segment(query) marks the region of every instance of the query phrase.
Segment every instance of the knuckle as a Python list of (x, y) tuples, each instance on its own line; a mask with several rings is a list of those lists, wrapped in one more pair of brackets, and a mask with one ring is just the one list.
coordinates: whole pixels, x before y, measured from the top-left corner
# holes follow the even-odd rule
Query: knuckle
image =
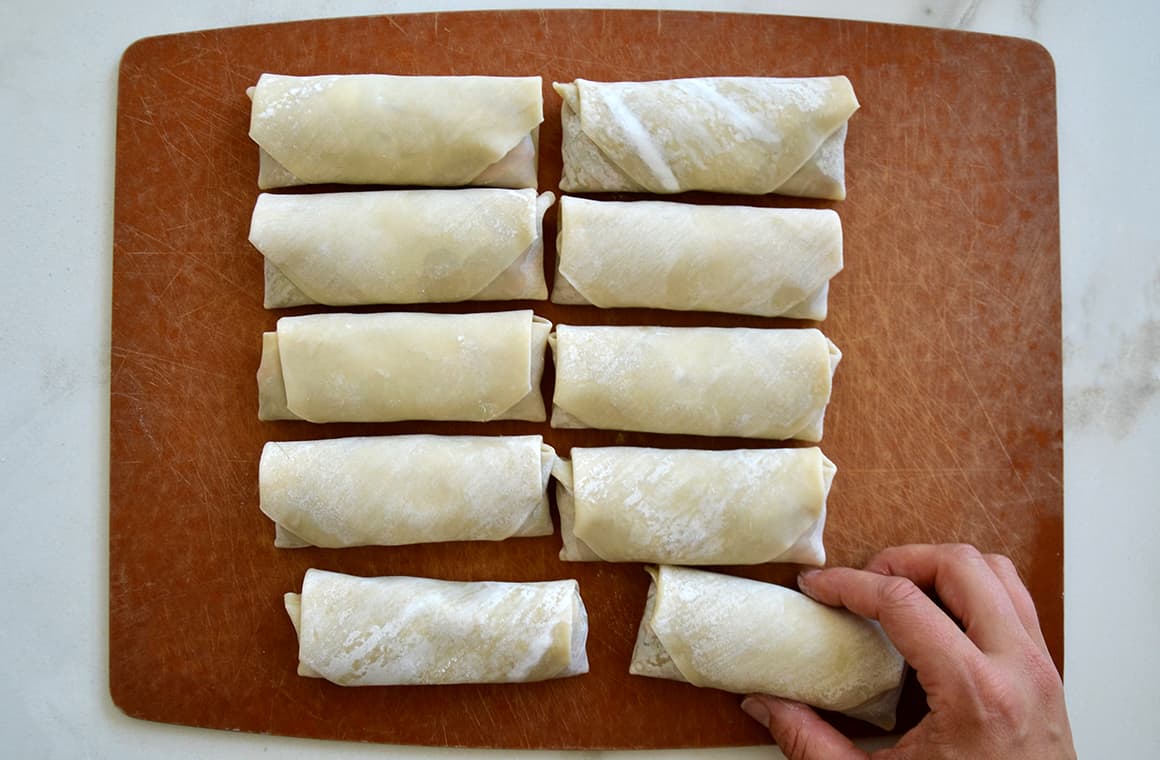
[(1028, 725), (1054, 704), (1062, 702), (1062, 682), (1050, 658), (1028, 651), (1019, 663), (1008, 661), (1007, 667), (995, 662), (989, 662), (973, 669), (970, 675), (971, 687), (974, 693), (974, 702), (979, 708), (979, 717), (989, 725), (1015, 730)]
[(984, 556), (985, 561), (997, 572), (1001, 572), (1018, 576), (1017, 570), (1012, 560), (1005, 555), (997, 554), (989, 554)]
[(1040, 693), (1049, 693), (1062, 692), (1062, 680), (1054, 664), (1049, 657), (1033, 647), (1028, 652), (1025, 666), (1031, 681), (1036, 691)]
[(920, 597), (926, 597), (915, 583), (909, 579), (901, 577), (892, 577), (882, 582), (878, 590), (880, 606), (885, 607), (907, 607), (913, 605)]
[(974, 686), (979, 703), (990, 720), (997, 720), (1003, 725), (1017, 725), (1027, 719), (1027, 706), (1015, 681), (1007, 676), (1005, 670), (988, 665), (977, 669), (973, 675)]
[(947, 551), (952, 560), (959, 562), (974, 562), (982, 559), (982, 555), (976, 547), (970, 544), (960, 543), (958, 544), (952, 544), (947, 547)]

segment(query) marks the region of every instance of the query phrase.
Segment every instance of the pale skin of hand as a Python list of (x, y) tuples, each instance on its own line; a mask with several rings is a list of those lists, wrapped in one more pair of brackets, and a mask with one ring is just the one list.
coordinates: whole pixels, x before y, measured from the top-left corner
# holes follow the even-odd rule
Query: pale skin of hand
[[(768, 728), (788, 760), (935, 760), (1001, 758), (1008, 760), (1075, 758), (1061, 681), (1048, 652), (1031, 597), (1010, 560), (998, 555), (985, 555), (967, 545), (911, 545), (887, 549), (873, 558), (863, 570), (836, 568), (803, 572), (798, 578), (801, 590), (819, 602), (876, 619), (912, 668), (926, 693), (930, 712), (892, 748), (867, 754), (805, 705), (765, 695), (749, 695), (741, 705), (746, 712)], [(953, 620), (926, 593), (935, 592)]]

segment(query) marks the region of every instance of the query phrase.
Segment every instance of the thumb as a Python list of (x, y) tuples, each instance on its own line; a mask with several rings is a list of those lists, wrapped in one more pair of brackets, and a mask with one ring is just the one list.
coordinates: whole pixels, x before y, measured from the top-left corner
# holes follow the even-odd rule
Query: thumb
[(799, 703), (759, 694), (746, 697), (740, 706), (748, 715), (767, 727), (777, 745), (789, 760), (867, 760), (868, 755), (859, 749), (847, 738), (818, 716), (811, 708)]

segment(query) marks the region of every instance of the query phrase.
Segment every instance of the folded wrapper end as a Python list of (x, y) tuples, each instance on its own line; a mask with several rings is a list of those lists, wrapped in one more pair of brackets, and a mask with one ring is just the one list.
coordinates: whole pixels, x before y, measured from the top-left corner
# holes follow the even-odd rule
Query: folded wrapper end
[(263, 307), (268, 310), (318, 304), (319, 303), (305, 293), (296, 285), (268, 258), (264, 258), (264, 284)]
[[(560, 429), (580, 429), (590, 427), (558, 406), (553, 401), (552, 412), (549, 424), (551, 428)], [(555, 359), (558, 363), (557, 342), (557, 334), (554, 330), (548, 337), (547, 344), (550, 348)]]
[(828, 498), (837, 469), (836, 465), (818, 450), (821, 461), (821, 476), (823, 483), (823, 494), (820, 513), (818, 518), (807, 532), (798, 538), (795, 543), (774, 561), (785, 563), (794, 563), (821, 567), (825, 565), (826, 555), (823, 538), (826, 519)]
[(545, 190), (537, 196), (537, 209), (538, 223), (537, 230), (538, 234), (542, 239), (543, 233), (543, 226), (542, 228), (543, 219), (546, 213), (556, 201), (556, 196), (551, 190)]
[(643, 568), (651, 579), (646, 597), (646, 601), (629, 667), (629, 674), (693, 683), (680, 670), (668, 654), (660, 640), (653, 632), (650, 623), (656, 606), (658, 566), (648, 565)]
[(541, 474), (541, 495), (540, 508), (532, 511), (527, 519), (511, 537), (513, 538), (546, 536), (554, 533), (547, 490), (550, 484), (551, 474), (558, 459), (557, 455), (553, 447), (543, 442), (541, 437), (540, 452)]
[(519, 189), (524, 188), (536, 188), (538, 183), (538, 149), (539, 127), (537, 126), (530, 134), (524, 137), (500, 159), (488, 167), (469, 184), (475, 186), (483, 186)]
[(571, 460), (559, 459), (553, 469), (553, 475), (556, 480), (557, 507), (560, 517), (562, 546), (558, 556), (561, 561), (593, 562), (603, 560), (588, 545), (574, 535), (575, 518), (573, 488), (573, 470)]
[(274, 546), (278, 548), (293, 549), (310, 547), (314, 545), (301, 538), (280, 523), (275, 523), (275, 537)]
[[(833, 221), (833, 230), (836, 237), (835, 251), (837, 259), (837, 266), (833, 274), (813, 293), (801, 302), (785, 312), (782, 316), (789, 318), (808, 319), (818, 321), (825, 320), (828, 315), (828, 295), (832, 278), (842, 271), (844, 267), (844, 247), (843, 230), (839, 215), (834, 210), (827, 210)], [(843, 125), (842, 131), (846, 130)]]
[(266, 190), (306, 185), (311, 183), (301, 179), (289, 171), (263, 148), (259, 147), (259, 169), (258, 186), (260, 190)]
[(591, 302), (580, 293), (566, 276), (559, 271), (559, 257), (557, 253), (556, 271), (554, 285), (551, 294), (551, 302), (560, 305), (591, 305)]
[(802, 319), (816, 321), (823, 321), (828, 315), (828, 302), (829, 282), (827, 282), (800, 302), (786, 311), (780, 316), (793, 319)]
[(846, 199), (844, 148), (848, 127), (847, 123), (842, 123), (819, 147), (810, 160), (774, 191), (778, 194), (838, 201)]
[(831, 377), (842, 359), (842, 352), (833, 342), (827, 338), (829, 355), (830, 357)]
[[(301, 594), (290, 592), (283, 595), (284, 607), (294, 628), (296, 639), (300, 638), (301, 606)], [(322, 675), (300, 661), (297, 667), (297, 674), (304, 677), (321, 678)]]
[(561, 145), (563, 169), (559, 187), (564, 192), (644, 191), (643, 187), (601, 153), (600, 148), (583, 133), (579, 113), (579, 95), (576, 81), (569, 83), (553, 82), (553, 89), (562, 97), (561, 115), (562, 141)]
[[(831, 398), (827, 397), (826, 402), (814, 418), (809, 420), (806, 424), (793, 438), (813, 443), (821, 442), (823, 436), (825, 412)], [(842, 355), (841, 351), (829, 338), (825, 338), (827, 345), (829, 359), (831, 384), (837, 367), (841, 361)]]
[[(898, 687), (889, 691), (885, 692), (862, 704), (843, 712), (847, 715), (872, 724), (886, 731), (890, 731), (894, 729), (897, 719), (897, 708), (904, 684), (900, 683)], [(906, 668), (903, 672), (903, 679), (905, 679)]]
[(587, 611), (580, 593), (578, 582), (572, 579), (574, 586), (571, 649), (570, 665), (562, 675), (567, 676), (581, 675), (589, 672), (590, 666), (586, 649), (586, 645), (589, 625)]
[(550, 299), (552, 303), (564, 305), (592, 305), (590, 300), (584, 296), (562, 272), (560, 267), (562, 259), (563, 244), (565, 227), (567, 223), (566, 212), (567, 204), (566, 196), (561, 198), (557, 208), (557, 223), (556, 256), (554, 264), (555, 277)]
[(535, 238), (526, 250), (504, 271), (499, 274), (494, 280), (467, 300), (475, 301), (516, 300), (528, 299), (533, 300), (546, 300), (548, 296), (547, 284), (544, 277), (543, 260), (544, 245), (543, 234), (543, 217), (555, 201), (555, 195), (550, 191), (546, 191), (536, 196), (534, 213), (535, 217)]
[(546, 490), (550, 482), (551, 477), (554, 475), (557, 469), (563, 461), (552, 446), (546, 443), (541, 442), (541, 463), (542, 487)]
[(263, 333), (260, 365), (256, 376), (258, 387), (259, 406), (258, 417), (261, 421), (296, 420), (302, 419), (289, 410), (279, 351), (277, 333), (272, 331)]
[(267, 465), (268, 457), (278, 456), (282, 450), (282, 443), (274, 441), (268, 441), (263, 447), (260, 457), (259, 468), (259, 510), (274, 522), (275, 530), (274, 547), (286, 549), (311, 547), (311, 543), (303, 539), (281, 524), (271, 513), (269, 505), (263, 502), (263, 495), (267, 489), (267, 485), (265, 481), (268, 471)]
[(548, 418), (544, 400), (540, 387), (546, 359), (545, 353), (553, 323), (543, 317), (533, 315), (532, 322), (530, 391), (519, 403), (494, 419), (516, 419), (542, 423)]

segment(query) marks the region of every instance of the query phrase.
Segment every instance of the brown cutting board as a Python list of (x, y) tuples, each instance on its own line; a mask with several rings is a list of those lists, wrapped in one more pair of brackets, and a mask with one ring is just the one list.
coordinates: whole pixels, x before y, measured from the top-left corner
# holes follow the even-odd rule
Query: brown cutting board
[[(265, 440), (411, 432), (494, 434), (540, 433), (563, 454), (573, 445), (619, 444), (729, 448), (779, 443), (552, 429), (532, 423), (345, 425), (258, 422), (255, 379), (262, 332), (280, 315), (262, 310), (262, 259), (246, 240), (256, 195), (257, 149), (247, 138), (249, 103), (243, 91), (264, 71), (292, 74), (351, 73), (543, 75), (545, 100), (540, 187), (557, 188), (561, 171), (559, 105), (551, 80), (657, 79), (708, 75), (849, 75), (863, 105), (851, 122), (847, 152), (849, 199), (841, 203), (693, 194), (684, 201), (837, 208), (844, 222), (846, 268), (834, 281), (825, 332), (843, 349), (822, 447), (839, 467), (825, 535), (832, 565), (859, 565), (885, 545), (961, 541), (1011, 556), (1031, 586), (1056, 663), (1062, 662), (1062, 457), (1059, 254), (1054, 73), (1050, 56), (1035, 43), (984, 35), (844, 21), (666, 12), (561, 11), (436, 14), (333, 20), (219, 30), (140, 40), (125, 52), (120, 70), (116, 159), (110, 478), (110, 680), (113, 699), (129, 715), (159, 721), (289, 735), (396, 743), (519, 748), (639, 748), (757, 744), (769, 737), (737, 709), (738, 696), (628, 675), (626, 669), (648, 582), (639, 565), (565, 564), (557, 560), (558, 538), (348, 550), (275, 550), (272, 524), (258, 511), (257, 460)], [(589, 675), (528, 685), (344, 688), (295, 675), (297, 641), (280, 603), (310, 566), (363, 575), (405, 574), (464, 580), (577, 578), (591, 617)], [(722, 315), (563, 307), (538, 302), (425, 307), (433, 312), (533, 308), (556, 323), (794, 326), (806, 323)], [(792, 583), (796, 567), (728, 568), (751, 577)], [(922, 694), (906, 695), (908, 721), (923, 707)]]

